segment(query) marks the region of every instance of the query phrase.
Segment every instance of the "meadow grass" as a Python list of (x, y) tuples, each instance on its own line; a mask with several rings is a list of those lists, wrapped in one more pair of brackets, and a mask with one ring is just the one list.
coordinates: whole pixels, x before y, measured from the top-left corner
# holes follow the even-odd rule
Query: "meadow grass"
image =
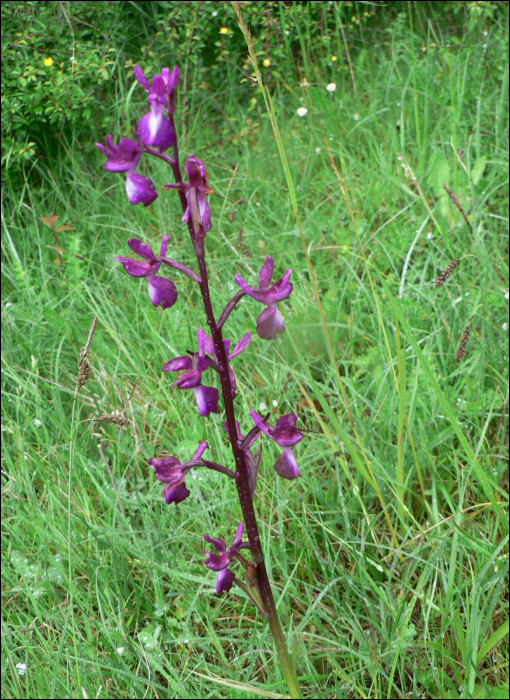
[[(272, 343), (257, 338), (235, 363), (242, 430), (247, 432), (249, 407), (279, 414), (295, 411), (306, 436), (296, 449), (301, 479), (277, 480), (271, 466), (278, 451), (265, 444), (258, 485), (257, 505), (268, 568), (305, 697), (485, 697), (508, 684), (508, 536), (506, 487), (508, 448), (508, 186), (506, 14), (488, 28), (472, 28), (456, 40), (431, 22), (423, 42), (417, 42), (412, 13), (392, 25), (388, 40), (352, 53), (356, 97), (349, 69), (319, 63), (304, 52), (309, 85), (299, 84), (291, 62), (268, 86), (281, 143), (277, 144), (261, 90), (231, 67), (222, 90), (204, 89), (194, 68), (188, 73), (183, 153), (202, 157), (210, 174), (213, 227), (205, 239), (216, 313), (236, 290), (235, 272), (252, 283), (265, 255), (274, 255), (277, 274), (292, 266), (293, 295), (282, 305), (288, 332)], [(201, 439), (208, 439), (210, 459), (230, 465), (223, 415), (200, 418), (190, 392), (177, 392), (159, 369), (170, 358), (196, 346), (196, 328), (205, 326), (199, 295), (186, 278), (172, 275), (180, 293), (176, 306), (164, 313), (148, 304), (146, 282), (127, 277), (113, 255), (128, 255), (127, 238), (139, 238), (158, 247), (162, 234), (169, 234), (169, 255), (193, 267), (193, 252), (174, 196), (163, 193), (149, 209), (127, 205), (122, 178), (102, 171), (102, 155), (91, 145), (68, 141), (64, 158), (48, 167), (38, 161), (39, 188), (4, 186), (2, 345), (3, 379), (3, 548), (2, 696), (7, 697), (281, 697), (286, 691), (265, 622), (238, 588), (218, 599), (213, 574), (203, 567), (204, 532), (229, 539), (241, 515), (234, 488), (215, 472), (191, 471), (191, 497), (178, 507), (166, 507), (146, 458), (167, 453), (187, 459)], [(142, 91), (131, 91), (132, 75), (126, 70), (109, 105), (115, 141), (144, 110)], [(235, 340), (254, 327), (259, 308), (246, 298), (227, 322), (226, 334)], [(80, 351), (95, 315), (99, 322), (91, 347), (92, 380), (74, 396)], [(145, 160), (142, 169), (158, 186), (172, 179), (163, 162)], [(51, 213), (59, 215), (62, 267), (57, 262), (52, 229), (40, 220)], [(125, 410), (128, 428), (94, 422), (94, 416)], [(442, 287), (434, 287), (440, 272), (456, 257), (461, 261)], [(473, 319), (463, 361), (454, 361), (463, 332)], [(453, 191), (472, 224), (472, 234), (442, 185)], [(278, 146), (288, 162), (285, 173)], [(336, 91), (324, 89), (334, 78)]]

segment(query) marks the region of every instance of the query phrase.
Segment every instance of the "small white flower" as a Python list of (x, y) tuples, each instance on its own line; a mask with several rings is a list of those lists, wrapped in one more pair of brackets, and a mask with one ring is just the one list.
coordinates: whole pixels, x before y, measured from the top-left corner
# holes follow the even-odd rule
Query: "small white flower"
[(504, 295), (505, 299), (508, 300), (509, 300), (509, 291), (507, 290)]
[(273, 407), (277, 407), (278, 403), (276, 400), (273, 400), (272, 403)]
[(507, 331), (508, 327), (508, 323), (506, 322), (505, 321), (502, 325), (502, 329), (505, 331)]
[(212, 12), (212, 17), (216, 17), (218, 15), (218, 11), (216, 10)]
[(259, 410), (261, 411), (265, 411), (267, 410), (267, 406), (265, 402), (261, 402), (259, 405)]
[(307, 113), (308, 112), (307, 108), (303, 107), (301, 107), (297, 109), (297, 115), (300, 117), (304, 117)]
[(428, 240), (432, 240), (433, 239), (433, 235), (432, 232), (428, 232), (427, 234), (427, 238)]
[(123, 646), (121, 646), (116, 649), (116, 650), (119, 655), (123, 655), (125, 650), (125, 647)]
[(315, 150), (316, 154), (319, 154), (321, 152), (321, 148), (319, 147), (318, 146)]
[(326, 90), (330, 92), (334, 92), (336, 89), (336, 85), (335, 83), (331, 83), (326, 86)]
[(43, 424), (42, 423), (39, 419), (35, 419), (34, 421), (34, 425), (37, 427), (39, 427)]
[(353, 115), (353, 119), (356, 121), (360, 120), (359, 119), (359, 115), (360, 114), (356, 113)]
[(21, 676), (25, 674), (27, 666), (25, 663), (17, 663), (16, 666), (18, 673), (19, 676)]

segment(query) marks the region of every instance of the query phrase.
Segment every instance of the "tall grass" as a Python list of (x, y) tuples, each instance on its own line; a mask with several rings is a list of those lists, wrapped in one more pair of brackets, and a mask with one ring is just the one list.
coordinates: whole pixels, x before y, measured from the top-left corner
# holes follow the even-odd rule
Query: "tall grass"
[[(336, 62), (315, 41), (311, 23), (295, 23), (282, 5), (282, 65), (271, 65), (268, 88), (288, 171), (286, 176), (260, 88), (226, 60), (224, 85), (203, 87), (201, 69), (190, 62), (186, 88), (185, 149), (204, 159), (216, 194), (211, 197), (213, 228), (206, 238), (216, 311), (233, 294), (235, 271), (248, 280), (270, 252), (280, 272), (292, 266), (294, 291), (284, 312), (288, 332), (275, 342), (253, 342), (236, 367), (243, 429), (249, 407), (267, 406), (276, 416), (294, 410), (307, 434), (297, 450), (302, 479), (285, 483), (272, 477), (272, 447), (265, 448), (259, 481), (258, 513), (264, 529), (268, 567), (295, 652), (304, 694), (313, 697), (486, 697), (508, 685), (508, 529), (506, 520), (508, 437), (508, 220), (507, 15), (504, 7), (477, 21), (472, 4), (463, 4), (467, 22), (454, 28), (409, 2), (408, 11), (370, 28), (347, 21), (343, 31), (353, 66), (350, 72), (341, 33), (334, 28)], [(203, 533), (213, 530), (226, 537), (240, 516), (234, 491), (213, 473), (195, 475), (189, 499), (177, 509), (166, 507), (145, 460), (158, 453), (185, 457), (206, 437), (215, 461), (229, 460), (222, 415), (203, 421), (187, 393), (174, 391), (159, 369), (167, 359), (194, 347), (196, 327), (203, 324), (198, 297), (185, 278), (174, 277), (181, 298), (164, 314), (148, 305), (145, 284), (126, 277), (112, 256), (127, 254), (126, 240), (132, 236), (155, 244), (167, 232), (170, 255), (192, 265), (192, 251), (174, 199), (162, 194), (148, 210), (127, 206), (122, 180), (101, 170), (102, 158), (92, 145), (69, 141), (59, 163), (35, 164), (39, 187), (16, 188), (4, 182), (2, 347), (3, 373), (3, 695), (21, 697), (250, 697), (285, 693), (264, 622), (240, 591), (218, 600), (213, 579), (203, 567)], [(143, 110), (143, 94), (132, 90), (129, 70), (120, 74), (111, 103), (113, 135), (118, 138)], [(93, 358), (91, 382), (79, 391), (74, 425), (71, 416), (80, 352), (95, 314), (100, 319), (88, 356)], [(245, 299), (227, 324), (232, 339), (254, 328), (257, 309)], [(40, 220), (52, 212), (71, 228), (58, 232), (63, 266), (59, 267), (51, 229)], [(92, 419), (125, 407), (131, 425), (122, 429)], [(170, 180), (161, 163), (145, 161), (146, 172), (158, 186)], [(452, 189), (473, 226), (472, 234), (442, 186)], [(441, 288), (434, 280), (457, 257), (461, 260)], [(454, 358), (472, 316), (471, 331), (461, 363)], [(292, 53), (296, 36), (303, 53)]]

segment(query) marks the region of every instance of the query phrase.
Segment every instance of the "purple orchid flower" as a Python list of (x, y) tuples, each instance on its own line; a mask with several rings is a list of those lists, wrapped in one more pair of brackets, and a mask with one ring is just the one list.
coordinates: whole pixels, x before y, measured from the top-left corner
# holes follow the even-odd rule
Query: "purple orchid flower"
[(170, 280), (156, 275), (162, 263), (160, 259), (165, 256), (167, 248), (168, 235), (164, 235), (162, 239), (159, 256), (155, 255), (151, 247), (147, 244), (137, 239), (129, 239), (128, 244), (136, 254), (150, 262), (139, 261), (135, 259), (125, 257), (115, 256), (115, 259), (121, 263), (126, 271), (133, 277), (148, 277), (148, 292), (152, 303), (156, 308), (159, 304), (163, 309), (170, 308), (176, 302), (178, 293), (174, 283)]
[(273, 426), (261, 419), (255, 411), (250, 408), (250, 415), (258, 428), (279, 445), (285, 448), (283, 452), (274, 464), (274, 468), (277, 474), (286, 479), (293, 479), (299, 477), (299, 471), (295, 457), (290, 447), (300, 442), (303, 438), (303, 434), (296, 429), (297, 416), (293, 413), (286, 414), (280, 417), (275, 426)]
[(258, 274), (259, 287), (249, 286), (239, 274), (235, 274), (235, 281), (247, 295), (266, 305), (266, 309), (257, 317), (257, 333), (262, 339), (271, 340), (276, 338), (278, 333), (282, 333), (285, 329), (283, 316), (274, 303), (287, 298), (291, 294), (293, 287), (289, 280), (292, 270), (291, 268), (287, 269), (283, 276), (270, 287), (274, 266), (273, 256), (267, 256)]
[(176, 189), (185, 193), (187, 203), (187, 207), (181, 220), (188, 223), (191, 221), (194, 232), (196, 236), (204, 236), (206, 232), (210, 230), (211, 226), (211, 215), (206, 196), (214, 192), (207, 182), (208, 174), (202, 161), (191, 154), (187, 159), (184, 166), (185, 171), (188, 176), (188, 183), (163, 184), (162, 189)]
[(164, 115), (164, 111), (173, 115), (174, 107), (174, 89), (179, 79), (180, 69), (176, 65), (170, 74), (169, 68), (163, 68), (160, 74), (154, 76), (150, 85), (142, 70), (137, 64), (134, 68), (134, 76), (149, 94), (147, 100), (150, 107), (150, 112), (143, 116), (136, 125), (135, 136), (141, 144), (158, 148), (161, 153), (176, 144), (176, 136), (173, 124)]
[[(180, 389), (193, 388), (196, 402), (200, 415), (207, 417), (211, 412), (218, 413), (219, 391), (213, 387), (202, 385), (202, 373), (210, 366), (216, 367), (214, 360), (217, 360), (213, 340), (201, 329), (197, 329), (198, 353), (192, 353), (188, 355), (177, 356), (166, 362), (162, 367), (162, 371), (174, 371), (185, 370), (172, 385)], [(247, 332), (235, 346), (233, 351), (229, 353), (230, 339), (223, 340), (229, 360), (244, 351), (251, 341), (251, 333)], [(235, 398), (235, 378), (232, 370), (229, 366), (229, 373), (232, 390)], [(213, 359), (206, 358), (206, 353), (211, 354)]]
[(192, 467), (202, 464), (201, 455), (207, 447), (206, 441), (202, 439), (192, 459), (182, 464), (176, 457), (170, 456), (159, 458), (151, 458), (147, 460), (151, 468), (155, 469), (155, 474), (157, 479), (167, 484), (164, 488), (162, 494), (167, 504), (175, 503), (176, 505), (188, 497), (190, 493), (184, 482), (187, 473)]
[(198, 353), (192, 353), (192, 356), (184, 355), (175, 357), (165, 363), (162, 368), (162, 371), (174, 371), (185, 370), (172, 385), (180, 389), (193, 388), (196, 402), (200, 415), (206, 418), (211, 412), (218, 413), (219, 411), (218, 406), (219, 392), (216, 388), (202, 385), (202, 374), (209, 366), (209, 359), (205, 357), (205, 353), (212, 344), (211, 339), (200, 329), (197, 330), (198, 346)]
[[(245, 437), (240, 430), (239, 422), (235, 420), (238, 441), (243, 451), (248, 472), (248, 477), (252, 501), (255, 490), (258, 468), (260, 463), (262, 448), (261, 444), (258, 449), (255, 457), (250, 449), (253, 444), (259, 436), (260, 432), (257, 428), (253, 428)], [(226, 420), (223, 425), (225, 431), (228, 436), (228, 425)]]
[(156, 189), (151, 180), (134, 171), (141, 157), (141, 153), (139, 145), (131, 139), (127, 138), (121, 139), (117, 147), (113, 142), (111, 135), (106, 136), (106, 146), (99, 143), (94, 144), (103, 151), (107, 158), (107, 162), (103, 166), (105, 170), (112, 172), (126, 172), (126, 192), (130, 203), (135, 204), (141, 203), (146, 207), (150, 205), (158, 196)]
[(232, 546), (227, 549), (225, 541), (220, 538), (212, 538), (205, 534), (204, 535), (205, 540), (216, 548), (219, 554), (212, 554), (206, 551), (207, 558), (205, 564), (211, 570), (218, 571), (216, 590), (219, 595), (223, 591), (229, 591), (236, 576), (227, 569), (232, 559), (237, 554), (237, 550), (243, 547), (250, 547), (249, 543), (242, 543), (242, 535), (244, 528), (244, 523), (239, 523)]

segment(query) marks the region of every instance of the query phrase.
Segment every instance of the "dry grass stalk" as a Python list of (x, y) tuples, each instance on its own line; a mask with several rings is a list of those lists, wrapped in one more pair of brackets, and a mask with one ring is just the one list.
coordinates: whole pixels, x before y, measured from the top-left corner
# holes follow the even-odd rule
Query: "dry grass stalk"
[(466, 348), (470, 333), (472, 323), (473, 315), (468, 324), (465, 328), (462, 334), (458, 348), (454, 359), (457, 362), (461, 362), (466, 355)]
[(134, 394), (138, 383), (138, 377), (137, 377), (128, 398), (125, 403), (124, 409), (120, 411), (117, 409), (109, 413), (105, 412), (92, 420), (97, 423), (104, 423), (116, 425), (118, 427), (122, 428), (129, 425), (129, 421), (125, 414), (126, 407)]
[(441, 287), (447, 280), (454, 270), (460, 262), (460, 258), (456, 258), (448, 264), (446, 268), (440, 273), (436, 281), (435, 286), (437, 288)]
[(239, 248), (247, 257), (252, 258), (253, 254), (243, 245), (243, 227), (240, 227), (238, 233), (237, 244)]
[(104, 413), (99, 416), (94, 418), (94, 422), (103, 423), (113, 424), (119, 427), (125, 427), (129, 425), (129, 421), (126, 417), (124, 411), (116, 410), (111, 413)]
[(454, 204), (458, 210), (461, 214), (469, 229), (471, 233), (473, 233), (472, 226), (469, 220), (462, 207), (455, 196), (449, 188), (444, 182), (443, 187)]
[(398, 152), (397, 155), (398, 160), (401, 162), (401, 166), (404, 170), (405, 178), (412, 180), (410, 181), (417, 184), (417, 179), (412, 169), (408, 163), (404, 159), (404, 158), (400, 152)]
[(79, 371), (77, 379), (77, 383), (76, 392), (87, 383), (90, 377), (91, 367), (89, 363), (87, 362), (86, 357), (96, 329), (98, 320), (97, 315), (93, 320), (85, 346), (81, 352), (78, 363), (79, 365)]

